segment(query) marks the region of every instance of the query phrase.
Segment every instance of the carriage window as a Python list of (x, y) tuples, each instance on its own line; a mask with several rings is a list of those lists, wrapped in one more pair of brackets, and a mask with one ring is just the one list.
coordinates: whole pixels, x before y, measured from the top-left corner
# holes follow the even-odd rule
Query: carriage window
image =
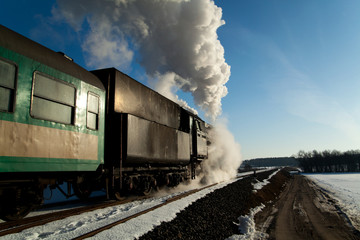
[(88, 93), (87, 110), (87, 126), (89, 129), (98, 130), (99, 114), (99, 96), (96, 95), (90, 92)]
[(14, 103), (14, 99), (16, 83), (16, 66), (13, 64), (0, 60), (0, 111), (13, 112)]
[(31, 114), (33, 117), (67, 124), (74, 124), (75, 104), (75, 97), (76, 91), (75, 87), (66, 83), (48, 76), (36, 72), (34, 75), (33, 100), (32, 103)]

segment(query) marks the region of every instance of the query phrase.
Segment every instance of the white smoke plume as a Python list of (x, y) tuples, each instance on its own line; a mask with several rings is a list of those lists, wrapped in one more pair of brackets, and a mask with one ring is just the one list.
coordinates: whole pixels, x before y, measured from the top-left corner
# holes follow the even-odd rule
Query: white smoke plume
[(209, 137), (211, 144), (209, 147), (209, 159), (205, 160), (203, 164), (203, 170), (204, 174), (203, 181), (210, 183), (218, 182), (229, 179), (236, 176), (237, 171), (240, 166), (242, 161), (241, 158), (240, 145), (236, 141), (234, 137), (227, 127), (227, 123), (226, 119), (218, 119), (213, 128), (209, 132)]
[[(221, 100), (227, 93), (226, 84), (230, 76), (230, 66), (225, 62), (224, 49), (217, 37), (217, 29), (226, 23), (222, 20), (222, 9), (216, 6), (213, 0), (87, 0), (57, 0), (57, 8), (53, 8), (53, 17), (59, 20), (64, 20), (72, 26), (75, 31), (80, 32), (79, 37), (86, 35), (82, 41), (82, 46), (88, 66), (98, 68), (109, 67), (128, 68), (134, 60), (138, 61), (145, 70), (150, 79), (156, 79), (156, 89), (162, 94), (188, 108), (187, 102), (178, 98), (176, 92), (180, 90), (191, 93), (195, 104), (201, 108), (214, 122), (221, 113)], [(207, 181), (223, 180), (235, 175), (236, 171), (240, 164), (240, 148), (224, 123), (216, 124), (211, 132), (213, 141), (209, 151), (210, 159), (204, 161), (204, 171), (208, 173)], [(139, 59), (133, 59), (138, 55)]]
[(78, 32), (84, 31), (84, 26), (88, 26), (90, 30), (83, 41), (82, 47), (85, 52), (88, 66), (95, 67), (128, 67), (133, 60), (135, 51), (139, 52), (140, 59), (137, 59), (150, 77), (156, 77), (160, 79), (164, 76), (168, 78), (170, 73), (173, 77), (172, 83), (184, 92), (191, 92), (194, 99), (194, 103), (202, 108), (207, 116), (214, 119), (221, 114), (221, 100), (227, 93), (226, 83), (230, 76), (230, 67), (224, 60), (224, 50), (219, 40), (216, 32), (218, 28), (224, 24), (222, 17), (222, 10), (210, 0), (110, 0), (103, 1), (93, 0), (57, 0), (58, 8), (53, 8), (53, 15), (58, 18), (63, 18)]
[(197, 115), (198, 115), (198, 113), (196, 109), (190, 107), (187, 102), (179, 98), (176, 94), (178, 88), (176, 84), (176, 80), (178, 77), (175, 73), (171, 72), (167, 72), (169, 73), (162, 74), (161, 76), (158, 74), (155, 75), (155, 79), (149, 79), (154, 81), (154, 88), (164, 96), (179, 104), (180, 106)]

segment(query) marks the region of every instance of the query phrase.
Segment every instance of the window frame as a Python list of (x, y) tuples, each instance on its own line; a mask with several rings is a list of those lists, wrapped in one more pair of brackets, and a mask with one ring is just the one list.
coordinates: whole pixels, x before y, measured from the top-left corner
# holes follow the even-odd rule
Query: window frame
[(10, 89), (8, 90), (13, 91), (13, 96), (11, 100), (12, 100), (11, 108), (9, 111), (4, 109), (0, 109), (0, 112), (13, 113), (15, 112), (16, 103), (16, 99), (18, 82), (18, 64), (15, 62), (5, 58), (1, 57), (0, 56), (0, 61), (2, 61), (9, 64), (14, 66), (15, 68), (14, 84), (14, 88), (13, 89), (2, 85), (0, 83), (0, 87), (6, 89)]
[[(31, 98), (30, 115), (32, 118), (49, 121), (52, 122), (62, 124), (74, 126), (76, 123), (76, 119), (77, 99), (77, 90), (76, 86), (70, 83), (52, 76), (48, 74), (38, 71), (34, 71), (33, 75), (32, 84)], [(68, 104), (64, 102), (51, 99), (49, 99), (43, 96), (39, 96), (35, 95), (35, 88), (36, 76), (37, 74), (55, 81), (68, 86), (74, 88), (74, 104), (73, 106)], [(33, 115), (34, 96), (35, 97), (40, 98), (40, 99), (70, 107), (72, 108), (71, 111), (71, 123), (64, 122), (48, 118), (38, 117)]]
[[(99, 130), (100, 114), (100, 96), (97, 94), (91, 91), (88, 91), (87, 96), (86, 113), (86, 128), (94, 131), (98, 131)], [(98, 112), (96, 113), (92, 111), (89, 110), (89, 95), (93, 95), (92, 96), (97, 98), (98, 100)], [(96, 128), (89, 127), (88, 124), (88, 119), (89, 113), (95, 114), (96, 116)]]

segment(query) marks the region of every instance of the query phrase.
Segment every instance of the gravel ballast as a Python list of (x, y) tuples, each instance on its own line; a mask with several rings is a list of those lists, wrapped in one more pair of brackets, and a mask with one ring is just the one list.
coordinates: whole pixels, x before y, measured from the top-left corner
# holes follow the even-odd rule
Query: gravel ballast
[(270, 179), (270, 183), (254, 193), (252, 183), (258, 181), (262, 181), (275, 171), (270, 171), (256, 174), (256, 176), (246, 177), (213, 192), (195, 202), (179, 213), (176, 218), (169, 222), (165, 222), (151, 231), (139, 238), (142, 239), (225, 239), (235, 234), (240, 234), (238, 227), (235, 223), (238, 222), (238, 218), (249, 213), (250, 209), (275, 199), (290, 176), (285, 170), (281, 170), (274, 176)]

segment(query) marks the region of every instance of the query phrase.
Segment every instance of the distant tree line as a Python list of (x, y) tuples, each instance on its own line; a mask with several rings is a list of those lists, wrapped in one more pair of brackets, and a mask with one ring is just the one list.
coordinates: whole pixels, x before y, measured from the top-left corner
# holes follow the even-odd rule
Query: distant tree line
[(245, 168), (246, 165), (248, 169), (250, 167), (252, 168), (265, 167), (269, 167), (288, 166), (294, 166), (294, 167), (298, 166), (298, 162), (296, 161), (295, 157), (274, 157), (272, 158), (259, 158), (248, 160), (243, 161), (243, 162), (241, 166), (243, 168)]
[(309, 152), (301, 151), (300, 150), (296, 157), (299, 163), (299, 166), (306, 172), (360, 172), (360, 150), (353, 150), (344, 152), (336, 151), (337, 150), (330, 151), (328, 150), (321, 152), (314, 150)]

